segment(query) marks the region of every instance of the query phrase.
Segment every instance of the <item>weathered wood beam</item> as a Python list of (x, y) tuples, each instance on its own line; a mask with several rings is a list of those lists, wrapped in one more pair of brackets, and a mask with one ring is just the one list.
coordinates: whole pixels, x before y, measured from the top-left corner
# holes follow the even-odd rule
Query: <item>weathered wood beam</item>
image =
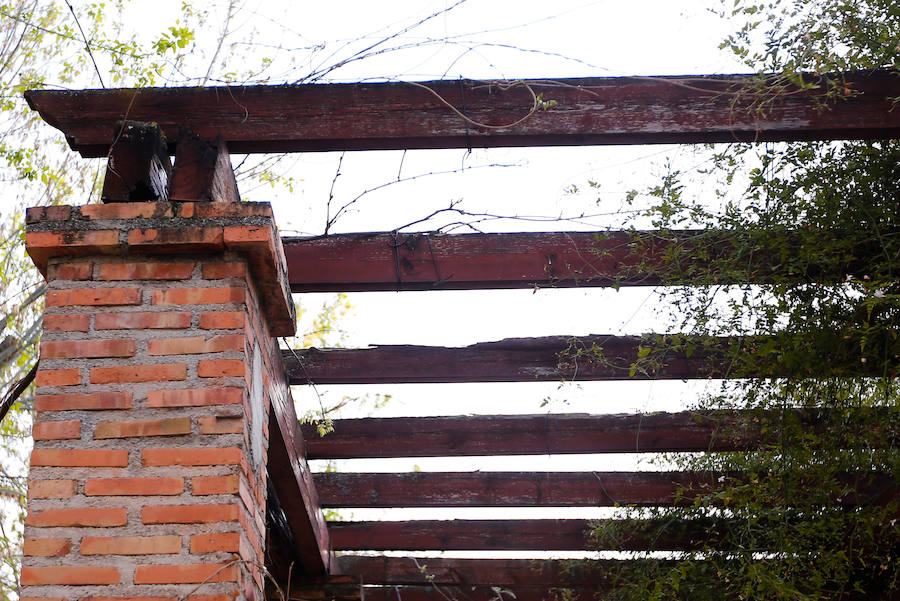
[[(848, 274), (862, 276), (867, 265), (867, 249), (860, 249), (852, 263), (839, 263), (832, 257), (822, 256), (821, 263), (790, 267), (782, 258), (790, 255), (798, 237), (790, 232), (761, 232), (753, 234), (724, 231), (683, 231), (501, 233), (485, 234), (416, 234), (362, 233), (309, 238), (282, 237), (292, 292), (313, 292), (581, 287), (730, 284), (762, 284), (777, 281), (843, 281)], [(822, 232), (822, 236), (839, 237), (836, 232)]]
[(404, 551), (429, 550), (583, 550), (588, 548), (588, 536), (591, 521), (581, 519), (533, 520), (437, 520), (330, 522), (329, 529), (335, 550)]
[(186, 128), (181, 128), (178, 138), (174, 169), (169, 194), (171, 201), (193, 201), (240, 202), (240, 196), (227, 146), (220, 136), (212, 140), (202, 139)]
[(106, 155), (108, 159), (101, 199), (105, 202), (130, 202), (160, 200), (164, 201), (168, 199), (168, 188), (172, 167), (169, 157), (165, 135), (156, 123), (141, 122), (131, 120), (116, 122), (115, 130), (110, 139), (111, 144)]
[[(447, 416), (400, 418), (366, 418), (334, 420), (334, 431), (323, 437), (318, 434), (314, 425), (302, 424), (307, 458), (312, 459), (339, 459), (362, 458), (600, 453), (659, 452), (714, 452), (748, 450), (779, 441), (779, 429), (770, 427), (764, 436), (759, 428), (763, 420), (779, 423), (774, 415), (769, 419), (757, 412), (721, 411), (632, 414), (562, 414)], [(888, 412), (881, 413), (862, 410), (852, 420), (867, 424), (867, 445), (873, 448), (889, 447), (900, 434), (900, 422)], [(797, 422), (810, 432), (829, 433), (829, 444), (845, 444), (850, 448), (859, 444), (852, 433), (846, 443), (843, 438), (842, 418), (836, 421), (827, 414), (816, 410), (797, 410)]]
[[(676, 472), (480, 472), (349, 473), (317, 473), (314, 478), (322, 507), (372, 508), (397, 507), (490, 507), (675, 506), (690, 505), (699, 496), (712, 494), (724, 486), (717, 481), (723, 474)], [(834, 504), (846, 506), (857, 505), (862, 502), (877, 502), (886, 495), (891, 496), (896, 487), (895, 478), (885, 474), (858, 474), (844, 476), (843, 483), (848, 490), (834, 494)], [(749, 481), (737, 474), (731, 474), (728, 483)]]
[(281, 541), (292, 547), (298, 559), (297, 568), (311, 577), (330, 574), (334, 560), (329, 534), (309, 467), (303, 454), (302, 436), (289, 389), (286, 385), (274, 385), (269, 388), (272, 405), (269, 420), (269, 441), (267, 465), (270, 481), (290, 528), (291, 540)]
[(453, 600), (478, 601), (546, 601), (597, 601), (598, 590), (592, 588), (582, 589), (564, 589), (552, 586), (540, 587), (516, 587), (501, 591), (489, 585), (478, 587), (456, 587), (450, 586), (438, 587), (434, 585), (424, 586), (401, 585), (388, 587), (366, 587), (364, 591), (365, 601), (442, 601)]
[(203, 139), (214, 139), (219, 134), (233, 153), (345, 150), (675, 143), (883, 138), (900, 137), (900, 116), (890, 100), (900, 96), (900, 79), (891, 71), (843, 73), (838, 80), (848, 93), (836, 100), (823, 97), (827, 84), (819, 75), (806, 78), (817, 87), (802, 92), (789, 85), (777, 95), (756, 76), (736, 75), (595, 78), (501, 82), (455, 81), (240, 87), (62, 91), (34, 90), (25, 93), (30, 106), (49, 123), (64, 132), (71, 147), (87, 157), (106, 156), (110, 143), (108, 131), (126, 113), (129, 119), (157, 122), (171, 137), (185, 124)]
[(545, 586), (581, 588), (600, 586), (608, 570), (623, 566), (621, 561), (607, 560), (460, 559), (358, 555), (343, 554), (337, 560), (339, 573), (358, 578), (365, 584), (398, 585), (424, 585), (432, 583), (440, 586), (481, 585), (537, 587)]
[(716, 485), (715, 475), (678, 472), (425, 472), (399, 473), (344, 473), (316, 473), (314, 480), (323, 507), (496, 507), (547, 506), (560, 507), (636, 505), (641, 506), (662, 506), (692, 503), (696, 493), (710, 492)]
[[(404, 345), (379, 346), (357, 349), (324, 349), (284, 350), (283, 356), (291, 384), (341, 384), (547, 381), (576, 380), (580, 381), (782, 377), (877, 376), (896, 373), (898, 358), (882, 360), (873, 349), (862, 363), (859, 340), (845, 339), (834, 331), (818, 333), (817, 344), (811, 344), (809, 335), (799, 341), (783, 337), (712, 337), (668, 335), (623, 336), (603, 335), (521, 338), (479, 343), (464, 347), (439, 347)], [(782, 362), (771, 349), (791, 348), (790, 362)], [(757, 362), (740, 360), (759, 352), (769, 352)], [(879, 349), (880, 341), (869, 348)]]
[(709, 413), (691, 412), (639, 414), (550, 414), (526, 415), (446, 416), (418, 418), (369, 418), (334, 420), (334, 432), (320, 437), (312, 424), (302, 425), (308, 459), (337, 459), (360, 458), (598, 453), (727, 451), (754, 448), (761, 439), (758, 424), (749, 413), (722, 411)]
[[(698, 352), (689, 359), (682, 353), (672, 353), (653, 374), (630, 373), (642, 343), (641, 337), (590, 336), (586, 337), (552, 337), (521, 339), (509, 339), (457, 348), (404, 345), (380, 346), (363, 349), (306, 349), (298, 351), (283, 351), (283, 357), (291, 384), (343, 384), (424, 382), (429, 383), (527, 381), (555, 381), (563, 379), (599, 380), (660, 378), (686, 379), (710, 377), (711, 367)], [(602, 359), (590, 351), (595, 345), (602, 350)]]
[[(519, 520), (431, 520), (330, 522), (329, 528), (335, 550), (404, 551), (435, 550), (530, 550), (553, 551), (608, 548), (608, 543), (598, 543), (589, 539), (593, 527), (614, 526), (615, 520), (555, 519), (523, 519)], [(694, 548), (698, 541), (718, 537), (718, 528), (728, 528), (728, 523), (715, 524), (698, 521), (672, 524), (670, 528), (661, 529), (663, 522), (648, 522), (631, 527), (618, 538), (614, 550), (629, 551), (649, 550), (674, 551)]]

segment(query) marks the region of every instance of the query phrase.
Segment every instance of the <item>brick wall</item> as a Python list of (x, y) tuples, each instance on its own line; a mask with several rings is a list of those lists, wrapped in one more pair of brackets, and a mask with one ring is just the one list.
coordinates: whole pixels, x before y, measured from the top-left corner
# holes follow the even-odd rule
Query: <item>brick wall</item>
[(135, 599), (174, 601), (186, 595), (197, 601), (262, 598), (265, 537), (265, 459), (270, 398), (287, 390), (274, 334), (284, 335), (293, 310), (284, 282), (280, 244), (267, 205), (246, 204), (214, 207), (201, 216), (193, 204), (133, 203), (93, 207), (37, 209), (29, 211), (28, 249), (49, 281), (35, 402), (36, 412), (21, 586), (22, 600)]

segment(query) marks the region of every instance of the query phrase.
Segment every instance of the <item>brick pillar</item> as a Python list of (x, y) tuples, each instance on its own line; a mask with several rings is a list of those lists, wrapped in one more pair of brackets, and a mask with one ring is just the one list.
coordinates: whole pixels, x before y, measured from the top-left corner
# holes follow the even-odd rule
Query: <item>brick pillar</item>
[(192, 601), (262, 600), (263, 582), (259, 565), (264, 564), (267, 430), (270, 399), (288, 393), (275, 336), (293, 335), (295, 322), (282, 250), (268, 203), (164, 203), (154, 202), (30, 209), (27, 214), (27, 252), (49, 281), (37, 394), (21, 587), (22, 600), (147, 599), (173, 601), (190, 592)]

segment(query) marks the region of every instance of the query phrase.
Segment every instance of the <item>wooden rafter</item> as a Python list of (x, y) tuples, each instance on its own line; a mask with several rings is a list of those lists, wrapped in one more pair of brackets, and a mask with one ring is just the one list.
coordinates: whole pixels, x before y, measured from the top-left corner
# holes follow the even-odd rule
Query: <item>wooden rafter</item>
[(893, 372), (897, 366), (859, 362), (859, 341), (841, 338), (834, 332), (835, 340), (828, 355), (811, 350), (806, 364), (789, 366), (773, 361), (769, 367), (746, 371), (734, 366), (733, 358), (744, 353), (753, 354), (759, 349), (789, 342), (775, 337), (626, 336), (603, 335), (521, 338), (473, 344), (465, 347), (440, 347), (405, 345), (378, 346), (358, 349), (307, 349), (282, 353), (291, 384), (434, 383), (491, 382), (529, 382), (571, 380), (584, 381), (686, 379), (805, 376), (854, 376), (877, 375), (887, 370)]
[(188, 126), (204, 140), (220, 135), (232, 153), (390, 149), (771, 141), (898, 137), (900, 133), (900, 114), (892, 110), (891, 98), (900, 97), (900, 79), (892, 72), (847, 73), (840, 82), (848, 93), (835, 103), (822, 97), (827, 82), (813, 75), (807, 80), (817, 86), (809, 91), (783, 93), (772, 100), (764, 91), (758, 96), (757, 76), (737, 75), (597, 78), (498, 82), (461, 81), (277, 86), (60, 91), (32, 90), (25, 97), (42, 118), (64, 132), (72, 148), (89, 157), (107, 156), (112, 123), (124, 118), (157, 122), (173, 140), (181, 126)]
[[(653, 286), (661, 284), (762, 284), (774, 281), (841, 281), (848, 275), (862, 275), (867, 265), (867, 249), (859, 248), (852, 263), (836, 264), (832, 257), (822, 257), (821, 265), (811, 261), (801, 269), (785, 264), (780, 253), (789, 254), (798, 237), (790, 232), (752, 234), (724, 231), (635, 231), (450, 234), (363, 233), (308, 238), (282, 237), (289, 271), (288, 277), (293, 292), (428, 290), (581, 287)], [(709, 270), (708, 265), (732, 260), (733, 270)], [(691, 277), (678, 280), (667, 274), (673, 265)], [(781, 248), (779, 253), (766, 252), (765, 248)], [(840, 236), (835, 232), (822, 232), (823, 236)]]

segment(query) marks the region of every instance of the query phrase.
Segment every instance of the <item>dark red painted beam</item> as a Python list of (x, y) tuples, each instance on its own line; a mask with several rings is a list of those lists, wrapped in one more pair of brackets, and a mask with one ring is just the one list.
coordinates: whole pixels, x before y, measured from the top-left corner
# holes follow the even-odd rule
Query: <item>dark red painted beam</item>
[[(632, 367), (644, 342), (640, 336), (598, 336), (582, 337), (556, 337), (509, 339), (456, 348), (402, 345), (373, 347), (365, 349), (306, 349), (298, 351), (283, 351), (290, 384), (398, 383), (417, 382), (431, 383), (529, 381), (653, 379), (680, 379), (703, 378), (726, 373), (720, 360), (711, 362), (706, 352), (696, 351), (689, 359), (683, 351), (676, 349), (666, 353), (659, 366), (652, 373), (632, 372)], [(721, 339), (719, 347), (723, 352), (739, 347), (741, 339)], [(592, 348), (602, 349), (602, 358), (591, 352)]]
[(622, 561), (606, 560), (564, 560), (492, 559), (462, 559), (351, 555), (344, 554), (337, 559), (339, 573), (358, 578), (364, 584), (401, 585), (427, 585), (431, 583), (442, 586), (481, 585), (532, 587), (551, 586), (558, 587), (587, 588), (600, 585), (604, 580), (605, 571), (623, 566)]
[(289, 387), (284, 384), (275, 383), (269, 387), (269, 396), (272, 400), (268, 426), (269, 440), (266, 470), (281, 507), (287, 517), (295, 548), (291, 549), (298, 559), (298, 569), (308, 575), (318, 576), (330, 573), (334, 557), (327, 528), (309, 467), (303, 453), (304, 447), (300, 429)]
[[(606, 520), (560, 519), (556, 520), (524, 519), (520, 520), (435, 520), (330, 522), (329, 529), (335, 550), (406, 551), (429, 550), (542, 550), (547, 551), (584, 550), (598, 547), (588, 540), (592, 524), (602, 526)], [(670, 528), (661, 529), (662, 523), (649, 522), (642, 528), (636, 528), (618, 538), (615, 550), (682, 550), (694, 548), (698, 541), (717, 536), (710, 524), (697, 522), (672, 524)]]
[(438, 587), (434, 585), (420, 586), (364, 587), (364, 601), (446, 601), (450, 600), (483, 601), (597, 601), (597, 590), (593, 588), (559, 590), (559, 587), (548, 586), (544, 587), (514, 587), (499, 591), (494, 587), (488, 585), (479, 587), (454, 587), (450, 586)]
[[(719, 474), (674, 472), (478, 472), (349, 473), (319, 473), (314, 476), (322, 507), (506, 507), (661, 506), (690, 505), (698, 495), (709, 495), (722, 488), (717, 481)], [(891, 497), (896, 484), (892, 476), (881, 474), (844, 476), (843, 486), (852, 492), (835, 493), (835, 504), (849, 506)]]
[(587, 541), (590, 521), (581, 519), (545, 520), (445, 520), (333, 522), (328, 525), (335, 551), (350, 550), (409, 550), (583, 550), (588, 548)]
[[(309, 238), (282, 238), (288, 265), (288, 278), (293, 292), (316, 292), (527, 288), (544, 287), (593, 287), (701, 284), (767, 283), (773, 281), (842, 281), (849, 274), (864, 274), (867, 249), (858, 249), (854, 263), (836, 264), (833, 257), (823, 257), (822, 265), (808, 264), (799, 272), (788, 272), (781, 253), (789, 253), (794, 236), (789, 232), (760, 232), (751, 239), (750, 234), (724, 231), (684, 231), (496, 233), (490, 234), (409, 234), (365, 233)], [(714, 271), (709, 268), (711, 260), (718, 268)], [(832, 232), (823, 232), (823, 236), (837, 236)]]
[(370, 418), (335, 420), (334, 431), (323, 437), (318, 435), (313, 425), (302, 425), (308, 459), (342, 459), (355, 458), (454, 456), (650, 452), (719, 451), (747, 449), (756, 446), (760, 439), (758, 426), (749, 415), (724, 411), (713, 413), (697, 413), (607, 414), (603, 415), (567, 414), (464, 416), (412, 418)]
[[(365, 384), (388, 383), (521, 382), (575, 380), (580, 381), (768, 377), (793, 377), (880, 376), (896, 374), (898, 359), (880, 360), (876, 350), (871, 350), (866, 362), (860, 362), (859, 341), (841, 338), (839, 332), (818, 333), (821, 344), (811, 347), (808, 336), (797, 340), (763, 337), (712, 337), (660, 335), (630, 336), (595, 335), (508, 339), (456, 348), (403, 345), (350, 349), (324, 349), (284, 350), (283, 357), (291, 384)], [(755, 365), (739, 360), (760, 350), (779, 349), (782, 345), (792, 350), (789, 363), (780, 362), (778, 353), (769, 353)], [(879, 341), (867, 347), (876, 349), (892, 341)]]
[[(778, 442), (778, 428), (770, 428), (765, 438), (760, 433), (760, 416), (756, 412), (721, 411), (635, 414), (557, 414), (456, 416), (404, 418), (369, 418), (334, 420), (334, 431), (322, 438), (310, 424), (302, 425), (308, 459), (340, 459), (361, 458), (599, 453), (732, 451), (752, 449), (762, 444)], [(867, 425), (868, 445), (875, 449), (889, 446), (900, 434), (900, 422), (889, 412), (879, 415), (862, 410), (855, 419)], [(823, 412), (807, 410), (796, 412), (800, 423), (814, 433), (830, 432), (830, 443), (841, 442), (841, 428)], [(856, 446), (851, 432), (847, 445)], [(778, 423), (778, 418), (771, 416), (770, 423)]]
[[(766, 89), (754, 94), (753, 76), (735, 75), (660, 77), (629, 77), (519, 81), (512, 84), (466, 81), (387, 83), (199, 88), (158, 88), (69, 91), (32, 90), (26, 93), (27, 102), (50, 124), (65, 132), (71, 147), (87, 157), (106, 157), (116, 121), (124, 119), (159, 123), (171, 142), (176, 139), (179, 126), (186, 126), (203, 139), (215, 139), (219, 134), (232, 153), (383, 149), (444, 148), (806, 140), (897, 137), (900, 133), (900, 116), (889, 99), (900, 96), (900, 80), (891, 71), (844, 74), (849, 93), (836, 101), (821, 98), (824, 86), (810, 92), (797, 92), (790, 87), (774, 99)], [(537, 94), (553, 108), (532, 112)], [(468, 117), (466, 122), (448, 103)]]
[(646, 506), (660, 506), (692, 503), (693, 495), (686, 491), (708, 492), (717, 485), (714, 475), (676, 472), (414, 472), (410, 473), (317, 473), (314, 480), (322, 507), (428, 507), (435, 506), (458, 507), (546, 506), (561, 507), (633, 505)]

